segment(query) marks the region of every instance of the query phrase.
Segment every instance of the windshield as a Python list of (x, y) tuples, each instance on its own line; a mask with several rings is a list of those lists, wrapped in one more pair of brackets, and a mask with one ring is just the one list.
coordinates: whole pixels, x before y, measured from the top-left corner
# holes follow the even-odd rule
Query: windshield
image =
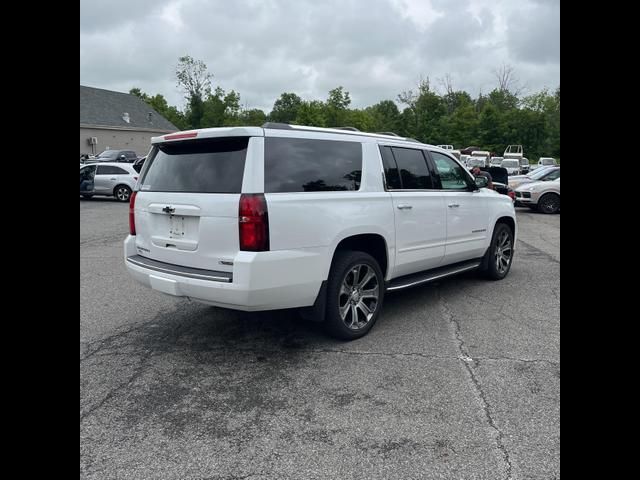
[(551, 169), (547, 168), (539, 168), (532, 173), (528, 175), (532, 179), (536, 180), (544, 176)]
[(542, 158), (541, 161), (542, 165), (555, 165), (555, 159), (551, 158)]
[(511, 160), (507, 159), (502, 161), (501, 166), (505, 168), (515, 168), (519, 167), (519, 163), (518, 160)]
[(484, 159), (475, 157), (472, 157), (467, 160), (467, 166), (470, 167), (480, 166), (484, 166)]
[(97, 158), (115, 158), (117, 155), (118, 151), (114, 150), (106, 150), (99, 154)]
[(524, 158), (520, 160), (520, 165), (523, 166), (529, 165), (529, 163), (528, 159)]
[(492, 157), (490, 163), (493, 165), (500, 165), (503, 160), (503, 157)]

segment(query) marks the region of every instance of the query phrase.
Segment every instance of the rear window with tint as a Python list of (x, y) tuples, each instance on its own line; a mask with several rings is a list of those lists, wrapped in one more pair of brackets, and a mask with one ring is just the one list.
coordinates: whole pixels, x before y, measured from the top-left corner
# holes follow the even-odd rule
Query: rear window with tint
[(166, 143), (155, 146), (147, 161), (148, 166), (142, 180), (140, 189), (144, 191), (207, 193), (240, 193), (241, 189), (248, 143), (248, 137), (221, 139), (206, 139)]
[(284, 192), (345, 191), (359, 190), (360, 186), (362, 167), (362, 146), (359, 142), (290, 138), (268, 137), (265, 140), (265, 169), (264, 173), (265, 191), (269, 193)]

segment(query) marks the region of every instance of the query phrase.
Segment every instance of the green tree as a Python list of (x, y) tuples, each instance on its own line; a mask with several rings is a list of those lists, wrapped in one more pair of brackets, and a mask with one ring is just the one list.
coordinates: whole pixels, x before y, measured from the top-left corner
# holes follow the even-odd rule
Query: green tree
[(345, 91), (343, 87), (340, 86), (329, 91), (329, 96), (325, 105), (326, 114), (325, 112), (326, 123), (328, 127), (347, 126), (346, 121), (348, 117), (348, 108), (351, 102), (350, 96), (349, 92)]
[(211, 80), (214, 76), (208, 72), (206, 65), (203, 61), (193, 59), (190, 55), (179, 57), (178, 65), (175, 72), (178, 87), (183, 91), (187, 104), (185, 115), (187, 121), (191, 128), (201, 128), (205, 110), (204, 105), (205, 98), (210, 92)]
[(371, 117), (372, 130), (376, 132), (393, 132), (399, 134), (402, 128), (402, 121), (401, 114), (396, 103), (391, 100), (384, 100), (374, 105), (366, 108), (365, 110)]
[(252, 126), (262, 126), (266, 122), (267, 118), (266, 114), (260, 109), (250, 109), (241, 111), (239, 116), (239, 120), (241, 125)]
[(298, 112), (295, 120), (295, 124), (302, 125), (324, 127), (328, 127), (325, 115), (325, 106), (323, 102), (315, 100), (310, 101), (303, 101), (298, 109)]
[(294, 122), (298, 114), (298, 111), (302, 103), (302, 99), (294, 93), (288, 93), (286, 92), (281, 94), (281, 95), (274, 103), (273, 109), (269, 115), (269, 120), (274, 122), (289, 123)]

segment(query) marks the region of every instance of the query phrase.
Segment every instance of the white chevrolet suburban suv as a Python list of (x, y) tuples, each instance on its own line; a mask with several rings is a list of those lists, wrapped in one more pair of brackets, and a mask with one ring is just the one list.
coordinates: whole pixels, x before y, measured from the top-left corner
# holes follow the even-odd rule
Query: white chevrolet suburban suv
[(249, 311), (302, 308), (302, 315), (324, 323), (330, 335), (347, 340), (363, 336), (372, 328), (382, 310), (385, 293), (477, 268), (493, 279), (505, 278), (513, 260), (516, 235), (515, 210), (509, 197), (483, 187), (486, 178), (475, 179), (447, 150), (390, 134), (371, 134), (348, 129), (331, 129), (267, 123), (261, 127), (228, 127), (186, 131), (152, 138), (152, 147), (130, 202), (130, 234), (124, 242), (125, 265), (133, 277), (154, 290), (219, 307)]

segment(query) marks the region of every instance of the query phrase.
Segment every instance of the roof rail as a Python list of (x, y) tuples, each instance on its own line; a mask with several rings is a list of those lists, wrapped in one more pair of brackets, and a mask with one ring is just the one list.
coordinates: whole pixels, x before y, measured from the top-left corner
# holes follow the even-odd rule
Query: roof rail
[(264, 128), (277, 129), (292, 129), (291, 125), (285, 123), (273, 122), (266, 122), (260, 127)]
[[(299, 125), (292, 125), (284, 123), (274, 122), (265, 122), (262, 126), (262, 128), (269, 129), (275, 129), (290, 130), (299, 129), (303, 131), (330, 132), (332, 130), (342, 130), (346, 132), (352, 132), (363, 135), (371, 136), (380, 135), (393, 136), (397, 137), (403, 141), (418, 143), (423, 143), (413, 138), (403, 137), (393, 132), (381, 132), (375, 133), (367, 132), (363, 132), (354, 127), (315, 127)], [(337, 131), (332, 133), (338, 133)]]

